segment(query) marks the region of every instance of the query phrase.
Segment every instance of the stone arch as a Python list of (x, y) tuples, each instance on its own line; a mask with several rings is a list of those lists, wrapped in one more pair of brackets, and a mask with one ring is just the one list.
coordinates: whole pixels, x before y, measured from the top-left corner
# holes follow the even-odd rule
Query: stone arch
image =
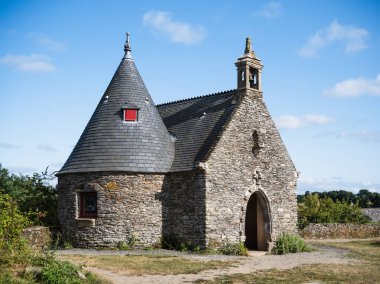
[(243, 240), (245, 240), (245, 244), (249, 249), (260, 250), (267, 250), (271, 242), (271, 230), (272, 232), (270, 206), (269, 201), (266, 195), (260, 188), (256, 190), (248, 190), (244, 198), (246, 202), (245, 207), (243, 207), (241, 220), (242, 222), (241, 231), (241, 235), (244, 235)]

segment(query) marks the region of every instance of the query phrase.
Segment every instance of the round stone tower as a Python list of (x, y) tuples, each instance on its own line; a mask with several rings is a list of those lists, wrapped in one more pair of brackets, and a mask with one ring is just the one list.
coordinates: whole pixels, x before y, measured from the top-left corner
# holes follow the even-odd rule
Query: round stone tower
[(132, 59), (129, 33), (124, 48), (125, 53), (108, 87), (102, 97), (75, 147), (63, 167), (58, 173), (59, 219), (64, 236), (75, 245), (83, 247), (114, 246), (119, 242), (127, 242), (133, 238), (143, 244), (150, 244), (158, 241), (161, 235), (162, 220), (162, 209), (158, 198), (164, 179), (164, 174), (170, 170), (174, 155), (174, 147), (173, 142)]

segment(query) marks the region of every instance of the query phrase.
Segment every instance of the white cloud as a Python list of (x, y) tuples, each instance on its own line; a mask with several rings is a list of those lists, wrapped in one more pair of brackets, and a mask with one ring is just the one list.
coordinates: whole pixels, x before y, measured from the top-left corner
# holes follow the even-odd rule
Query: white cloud
[(144, 24), (150, 26), (155, 30), (169, 38), (172, 42), (189, 44), (193, 44), (201, 42), (205, 36), (205, 31), (203, 27), (199, 26), (193, 27), (188, 23), (176, 21), (172, 20), (172, 15), (170, 12), (160, 11), (150, 11), (144, 14), (143, 19)]
[(27, 37), (32, 39), (34, 42), (47, 48), (50, 50), (56, 51), (60, 51), (66, 49), (66, 45), (56, 40), (54, 40), (50, 38), (47, 36), (34, 33), (29, 33), (27, 36)]
[(13, 67), (17, 70), (28, 72), (51, 72), (56, 69), (54, 65), (50, 63), (51, 59), (45, 55), (39, 54), (32, 54), (28, 56), (22, 55), (16, 55), (8, 54), (0, 58), (0, 64), (8, 65)]
[(366, 42), (369, 34), (366, 29), (350, 26), (346, 26), (339, 24), (335, 19), (330, 26), (324, 29), (319, 31), (313, 36), (309, 40), (299, 51), (299, 54), (304, 57), (316, 57), (319, 50), (324, 47), (334, 43), (338, 43), (339, 42), (344, 44), (345, 53), (355, 53), (364, 49), (368, 47)]
[(58, 152), (56, 151), (58, 150), (53, 147), (49, 145), (38, 145), (35, 147), (39, 150), (47, 152)]
[(276, 123), (279, 128), (292, 129), (300, 128), (302, 126), (302, 122), (300, 118), (300, 117), (289, 115), (285, 115), (280, 117), (276, 120)]
[(38, 169), (29, 167), (23, 166), (13, 166), (9, 167), (8, 168), (9, 172), (18, 175), (31, 175), (37, 171), (37, 170)]
[(333, 87), (328, 89), (323, 92), (323, 95), (343, 97), (352, 97), (366, 95), (366, 94), (371, 95), (380, 96), (380, 74), (378, 74), (376, 78), (372, 80), (360, 77), (355, 79), (351, 79), (345, 80), (341, 82), (336, 83)]
[(364, 142), (373, 142), (380, 143), (380, 131), (374, 131), (362, 130), (360, 131), (347, 133), (343, 133), (341, 137), (347, 137), (358, 140)]
[(344, 190), (351, 191), (355, 193), (362, 189), (368, 189), (369, 191), (376, 192), (380, 193), (380, 184), (370, 181), (366, 180), (353, 182), (354, 181), (347, 181), (339, 177), (334, 177), (327, 179), (318, 179), (303, 177), (301, 172), (301, 176), (298, 180), (298, 185), (297, 194), (304, 194), (306, 190), (312, 192), (316, 191), (321, 192), (325, 191), (338, 190)]
[(288, 115), (280, 116), (276, 121), (276, 123), (279, 128), (286, 129), (294, 129), (311, 126), (314, 125), (324, 125), (329, 123), (333, 121), (334, 119), (330, 117), (324, 115), (312, 114), (307, 114), (309, 115), (302, 116), (298, 116)]
[(376, 130), (362, 130), (358, 131), (340, 131), (332, 132), (334, 131), (322, 133), (316, 136), (319, 137), (333, 137), (341, 139), (349, 139), (356, 140), (362, 142), (380, 143), (380, 131)]
[(281, 14), (282, 10), (282, 5), (280, 2), (272, 1), (262, 7), (262, 9), (257, 12), (254, 13), (254, 16), (259, 16), (267, 18), (275, 18), (279, 16)]
[(11, 149), (18, 148), (21, 146), (17, 145), (8, 143), (0, 143), (0, 148), (7, 149)]
[(333, 121), (334, 120), (330, 117), (324, 115), (310, 114), (305, 116), (305, 121), (309, 123), (317, 124), (322, 125), (327, 124)]

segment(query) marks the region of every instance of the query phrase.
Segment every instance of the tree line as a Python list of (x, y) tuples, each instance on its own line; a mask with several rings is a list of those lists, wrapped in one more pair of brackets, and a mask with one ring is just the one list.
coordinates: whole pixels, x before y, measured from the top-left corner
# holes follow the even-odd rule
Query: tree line
[(380, 193), (375, 192), (371, 192), (366, 189), (361, 189), (357, 194), (353, 193), (349, 191), (341, 190), (337, 191), (315, 192), (306, 191), (305, 194), (297, 195), (297, 199), (298, 203), (304, 203), (306, 197), (312, 195), (317, 195), (320, 199), (329, 198), (334, 202), (343, 202), (355, 205), (357, 204), (360, 208), (373, 208), (380, 207)]

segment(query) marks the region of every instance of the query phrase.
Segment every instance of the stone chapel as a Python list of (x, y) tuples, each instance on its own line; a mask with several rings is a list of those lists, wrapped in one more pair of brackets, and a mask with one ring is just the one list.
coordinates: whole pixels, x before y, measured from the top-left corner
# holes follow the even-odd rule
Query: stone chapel
[(296, 194), (297, 172), (263, 100), (262, 83), (261, 77), (263, 65), (251, 48), (251, 40), (247, 38), (244, 54), (237, 59), (237, 89), (161, 104), (155, 105), (137, 69), (131, 54), (130, 40), (128, 33), (123, 57), (113, 77), (71, 154), (58, 174), (59, 219), (63, 236), (78, 247), (111, 247), (122, 241), (127, 242), (133, 235), (141, 246), (152, 245), (168, 238), (186, 241), (204, 247), (211, 243), (228, 243), (244, 242), (249, 249), (267, 250), (280, 233), (297, 233), (297, 211)]

